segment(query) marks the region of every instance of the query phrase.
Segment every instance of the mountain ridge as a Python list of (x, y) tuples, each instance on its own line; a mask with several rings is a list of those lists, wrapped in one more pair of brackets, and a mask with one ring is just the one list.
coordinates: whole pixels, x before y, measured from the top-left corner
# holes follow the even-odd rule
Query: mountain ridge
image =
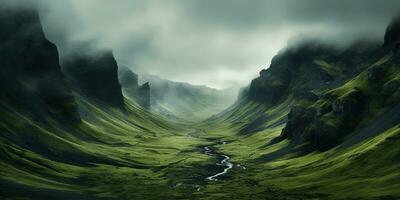
[(171, 81), (152, 75), (143, 75), (139, 78), (141, 82), (149, 82), (152, 89), (151, 94), (151, 102), (153, 111), (164, 115), (177, 117), (183, 120), (197, 121), (205, 119), (216, 113), (221, 111), (231, 105), (235, 99), (236, 92), (229, 90), (219, 90), (205, 86), (197, 85), (192, 85), (188, 83)]
[[(78, 79), (70, 88), (61, 70), (56, 46), (49, 42), (42, 33), (36, 11), (20, 12), (15, 15), (0, 13), (0, 31), (0, 35), (5, 35), (7, 40), (0, 45), (1, 56), (0, 87), (5, 91), (0, 98), (0, 198), (5, 199), (168, 199), (245, 199), (298, 200), (321, 199), (334, 200), (357, 199), (377, 200), (384, 199), (399, 199), (400, 156), (400, 51), (397, 37), (385, 37), (385, 45), (362, 43), (342, 49), (317, 42), (308, 42), (284, 49), (274, 58), (269, 68), (260, 72), (260, 77), (256, 78), (240, 95), (236, 102), (228, 108), (206, 120), (192, 121), (187, 113), (203, 111), (219, 94), (214, 91), (195, 90), (187, 85), (160, 80), (160, 86), (150, 82), (151, 90), (158, 91), (157, 95), (171, 94), (171, 103), (181, 103), (190, 109), (176, 115), (187, 118), (173, 117), (144, 107), (132, 101), (125, 93), (126, 86), (139, 87), (137, 77), (132, 73), (127, 77), (118, 74), (118, 66), (110, 52), (102, 59), (82, 58), (91, 60), (76, 63)], [(396, 21), (387, 29), (387, 35), (397, 35)], [(79, 66), (88, 67), (92, 73), (87, 73)], [(23, 31), (33, 23), (33, 31)], [(207, 179), (217, 175), (218, 180)], [(176, 114), (175, 106), (170, 114)], [(96, 69), (97, 64), (105, 69)], [(179, 96), (187, 97), (183, 102)], [(91, 88), (80, 91), (81, 87)]]
[(30, 110), (30, 114), (36, 115), (34, 117), (45, 121), (45, 115), (49, 115), (53, 118), (61, 121), (75, 123), (80, 121), (75, 101), (70, 88), (67, 84), (59, 63), (59, 57), (56, 46), (46, 39), (40, 22), (38, 13), (30, 10), (17, 11), (1, 7), (0, 24), (2, 28), (0, 35), (5, 40), (0, 49), (2, 56), (0, 65), (2, 65), (0, 75), (2, 92), (1, 99), (10, 104), (17, 104), (20, 110)]

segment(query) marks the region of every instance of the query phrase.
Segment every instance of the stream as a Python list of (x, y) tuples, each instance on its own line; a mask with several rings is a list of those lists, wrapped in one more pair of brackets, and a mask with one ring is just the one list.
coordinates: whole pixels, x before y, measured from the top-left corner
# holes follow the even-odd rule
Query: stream
[[(221, 171), (205, 178), (202, 180), (209, 181), (218, 181), (220, 177), (228, 173), (231, 169), (235, 168), (239, 168), (246, 171), (246, 167), (239, 164), (237, 164), (230, 162), (230, 157), (226, 155), (216, 151), (210, 146), (205, 146), (201, 148), (201, 152), (206, 155), (208, 156), (217, 158), (218, 161), (215, 163)], [(177, 182), (171, 187), (174, 188), (193, 188), (198, 192), (202, 190), (205, 186), (201, 184), (190, 184), (182, 182)], [(221, 142), (220, 145), (224, 145), (228, 143), (226, 142)]]
[[(234, 167), (234, 164), (230, 162), (229, 163), (230, 157), (226, 155), (220, 154), (215, 153), (210, 147), (207, 146), (203, 148), (204, 155), (205, 154), (209, 156), (216, 156), (221, 159), (220, 160), (220, 161), (216, 163), (216, 165), (225, 167), (224, 168), (223, 171), (213, 175), (206, 178), (206, 180), (211, 181), (215, 181), (219, 180), (217, 178), (227, 173), (228, 173), (228, 171)], [(223, 144), (226, 144), (226, 142), (223, 142)]]

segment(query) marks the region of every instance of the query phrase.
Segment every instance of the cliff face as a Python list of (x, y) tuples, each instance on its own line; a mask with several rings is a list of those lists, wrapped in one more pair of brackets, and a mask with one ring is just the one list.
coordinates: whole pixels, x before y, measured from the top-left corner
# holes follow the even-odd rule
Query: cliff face
[(384, 38), (384, 44), (383, 46), (388, 48), (396, 45), (398, 46), (400, 42), (400, 17), (394, 19), (391, 23), (386, 30)]
[(53, 118), (68, 123), (75, 123), (80, 121), (80, 119), (75, 101), (70, 89), (67, 85), (61, 70), (59, 63), (59, 58), (56, 46), (46, 39), (41, 26), (38, 14), (35, 10), (9, 10), (2, 8), (0, 11), (0, 37), (3, 41), (0, 45), (0, 87), (2, 91), (0, 100), (10, 105), (23, 112), (31, 113), (35, 118), (44, 120), (48, 114)]
[(150, 84), (147, 82), (146, 82), (137, 89), (137, 92), (135, 96), (135, 99), (139, 105), (140, 105), (144, 108), (149, 109), (150, 107)]
[(124, 106), (124, 102), (120, 84), (118, 80), (118, 68), (117, 63), (111, 52), (102, 52), (95, 55), (77, 55), (68, 59), (68, 60), (63, 61), (63, 70), (65, 73), (72, 86), (74, 91), (98, 103), (108, 105), (122, 109)]
[(306, 92), (328, 87), (333, 84), (360, 71), (372, 62), (378, 50), (378, 45), (360, 42), (346, 49), (337, 48), (317, 42), (312, 41), (303, 43), (297, 46), (291, 47), (281, 52), (273, 58), (269, 68), (261, 71), (260, 76), (252, 81), (248, 93), (248, 98), (254, 100), (268, 104), (273, 105), (281, 101), (292, 94), (296, 96), (307, 94)]
[[(253, 80), (244, 98), (263, 103), (270, 107), (277, 105), (289, 99), (293, 105), (287, 117), (287, 122), (279, 137), (272, 142), (278, 142), (286, 138), (298, 145), (303, 143), (303, 150), (310, 151), (318, 150), (322, 151), (327, 150), (341, 144), (345, 139), (353, 134), (360, 134), (353, 139), (355, 141), (373, 134), (377, 134), (395, 125), (400, 123), (400, 115), (392, 114), (400, 111), (400, 50), (399, 46), (400, 38), (400, 20), (396, 18), (387, 29), (383, 46), (366, 42), (360, 42), (345, 48), (337, 48), (316, 42), (307, 42), (284, 50), (274, 57), (269, 68), (261, 71), (259, 77)], [(366, 133), (359, 127), (365, 127), (376, 121), (380, 121)]]
[(119, 80), (125, 94), (132, 99), (142, 107), (148, 109), (151, 107), (150, 98), (150, 85), (148, 82), (140, 86), (138, 82), (138, 75), (133, 72), (129, 69), (124, 67), (120, 67), (119, 70)]

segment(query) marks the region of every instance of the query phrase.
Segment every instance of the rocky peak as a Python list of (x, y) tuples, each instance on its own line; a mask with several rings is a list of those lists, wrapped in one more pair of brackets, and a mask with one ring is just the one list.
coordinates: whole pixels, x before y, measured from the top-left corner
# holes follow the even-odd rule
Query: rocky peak
[(119, 80), (120, 82), (125, 95), (126, 95), (137, 103), (142, 107), (148, 109), (150, 108), (150, 86), (149, 82), (144, 83), (143, 85), (139, 86), (138, 79), (138, 75), (130, 70), (129, 68), (124, 67), (120, 67), (119, 70)]
[(139, 87), (137, 91), (137, 95), (135, 95), (135, 99), (139, 105), (143, 107), (144, 108), (150, 108), (150, 86), (149, 82), (147, 82), (145, 83)]
[(385, 33), (384, 40), (384, 45), (383, 45), (385, 48), (389, 48), (399, 44), (400, 42), (400, 16), (399, 16), (393, 20), (387, 28)]
[(286, 96), (292, 94), (302, 94), (325, 87), (334, 82), (353, 75), (370, 65), (374, 59), (372, 55), (379, 50), (379, 46), (368, 42), (362, 42), (362, 45), (351, 45), (346, 48), (338, 48), (316, 41), (307, 41), (294, 46), (290, 47), (280, 52), (272, 59), (271, 64), (268, 69), (265, 69), (260, 72), (260, 76), (252, 81), (249, 90), (248, 97), (253, 100), (259, 101), (268, 104), (274, 104), (278, 102)]
[(36, 10), (23, 9), (15, 10), (0, 8), (0, 37), (3, 41), (0, 45), (0, 86), (2, 93), (0, 100), (5, 101), (24, 112), (30, 112), (36, 118), (42, 120), (47, 120), (46, 116), (50, 115), (52, 118), (66, 122), (79, 122), (80, 119), (75, 101), (70, 89), (67, 85), (60, 68), (58, 52), (56, 46), (45, 38), (40, 21), (38, 13)]
[(4, 41), (7, 41), (19, 39), (26, 40), (35, 41), (39, 41), (44, 39), (44, 35), (42, 27), (40, 22), (39, 15), (37, 11), (33, 9), (22, 8), (19, 10), (8, 8), (0, 8), (1, 10), (0, 17), (0, 21), (2, 26), (2, 30), (0, 33), (0, 35)]
[[(319, 46), (317, 43), (309, 43), (309, 42), (295, 47), (291, 47), (279, 53), (272, 59), (271, 64), (268, 69), (265, 69), (260, 72), (260, 76), (252, 81), (250, 86), (249, 93), (250, 100), (251, 99), (271, 104), (276, 104), (281, 98), (287, 94), (287, 90), (292, 89), (289, 87), (295, 83), (299, 83), (303, 81), (319, 80), (321, 82), (328, 81), (332, 79), (328, 73), (319, 69), (318, 65), (314, 63), (314, 60), (323, 55), (328, 51), (326, 47)], [(301, 85), (305, 84), (298, 84)]]
[(63, 62), (63, 69), (74, 90), (80, 94), (96, 102), (120, 108), (124, 108), (124, 103), (121, 86), (118, 80), (118, 68), (117, 63), (112, 53), (107, 51), (108, 52), (99, 52), (94, 55), (84, 55), (86, 54), (74, 55)]

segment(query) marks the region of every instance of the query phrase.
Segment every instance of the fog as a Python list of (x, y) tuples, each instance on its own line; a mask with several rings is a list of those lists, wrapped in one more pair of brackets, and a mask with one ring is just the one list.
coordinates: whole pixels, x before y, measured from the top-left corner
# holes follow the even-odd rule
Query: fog
[(137, 73), (153, 74), (168, 79), (219, 88), (238, 87), (246, 85), (256, 76), (261, 69), (267, 68), (272, 57), (289, 42), (301, 38), (318, 38), (344, 45), (360, 38), (381, 41), (386, 27), (390, 21), (399, 11), (400, 1), (396, 0), (379, 1), (375, 0), (342, 0), (332, 1), (310, 0), (253, 0), (249, 1), (239, 0), (135, 0), (39, 0), (35, 1), (17, 0), (0, 0), (2, 5), (18, 8), (36, 5), (39, 9), (44, 29), (48, 38), (58, 45), (62, 58), (67, 58), (71, 53), (84, 52), (101, 49), (112, 49), (119, 64), (128, 66)]

